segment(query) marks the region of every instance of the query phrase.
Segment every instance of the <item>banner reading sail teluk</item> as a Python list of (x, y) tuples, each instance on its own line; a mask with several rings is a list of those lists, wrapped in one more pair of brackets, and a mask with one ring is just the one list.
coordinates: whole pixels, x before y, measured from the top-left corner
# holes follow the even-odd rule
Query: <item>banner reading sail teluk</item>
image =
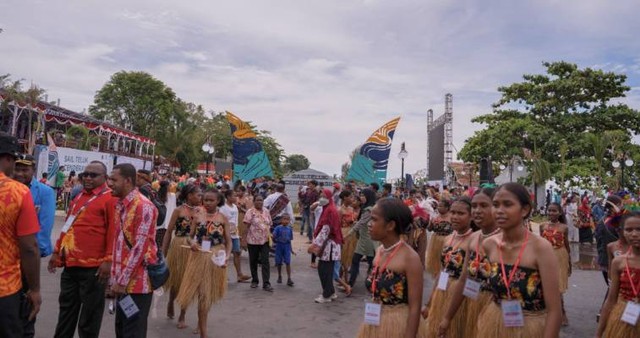
[(368, 184), (374, 182), (384, 182), (386, 178), (389, 157), (394, 134), (401, 117), (397, 117), (383, 125), (383, 126), (375, 131), (359, 149), (353, 159), (349, 172), (347, 176), (347, 180), (354, 180)]
[(260, 143), (257, 139), (257, 134), (254, 132), (249, 124), (241, 120), (231, 112), (226, 112), (226, 116), (229, 122), (232, 134), (233, 148), (233, 181), (238, 180), (249, 181), (255, 178), (264, 177), (273, 177), (273, 172), (269, 160)]

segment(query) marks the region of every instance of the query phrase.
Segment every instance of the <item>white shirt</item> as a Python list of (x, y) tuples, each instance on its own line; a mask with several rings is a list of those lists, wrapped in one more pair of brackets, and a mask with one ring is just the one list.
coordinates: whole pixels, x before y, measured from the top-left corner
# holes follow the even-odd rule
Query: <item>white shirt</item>
[[(276, 192), (266, 197), (265, 201), (264, 199), (264, 207), (268, 209), (272, 208), (271, 207), (276, 201), (283, 193), (277, 192)], [(293, 209), (291, 202), (289, 201), (287, 205), (276, 217), (279, 217), (285, 214), (289, 215), (292, 222), (295, 220)]]
[(226, 202), (224, 206), (220, 207), (220, 211), (227, 219), (229, 223), (230, 227), (230, 232), (231, 238), (239, 238), (238, 229), (237, 224), (238, 226), (238, 222), (239, 212), (237, 206), (234, 204), (229, 206)]

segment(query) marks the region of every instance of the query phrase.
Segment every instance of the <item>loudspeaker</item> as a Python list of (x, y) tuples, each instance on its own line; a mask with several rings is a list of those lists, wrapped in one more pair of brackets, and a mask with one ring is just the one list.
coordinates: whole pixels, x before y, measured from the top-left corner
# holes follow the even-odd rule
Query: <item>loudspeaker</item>
[(480, 185), (484, 183), (494, 183), (494, 176), (493, 178), (492, 162), (490, 156), (489, 158), (482, 158), (480, 161), (479, 177), (480, 181)]

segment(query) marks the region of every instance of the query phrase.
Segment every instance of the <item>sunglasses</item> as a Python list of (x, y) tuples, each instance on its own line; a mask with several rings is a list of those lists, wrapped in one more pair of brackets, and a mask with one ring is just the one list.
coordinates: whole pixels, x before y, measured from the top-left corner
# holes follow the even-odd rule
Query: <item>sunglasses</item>
[(103, 174), (91, 172), (84, 172), (79, 175), (80, 179), (81, 178), (87, 177), (92, 178), (92, 179), (102, 175)]

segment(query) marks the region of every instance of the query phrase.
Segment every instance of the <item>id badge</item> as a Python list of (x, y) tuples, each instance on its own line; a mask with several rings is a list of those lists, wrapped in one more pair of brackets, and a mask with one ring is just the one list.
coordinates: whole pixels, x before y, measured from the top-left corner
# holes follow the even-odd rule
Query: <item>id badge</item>
[(364, 323), (369, 325), (378, 326), (380, 325), (381, 309), (381, 304), (367, 302), (366, 304), (365, 302), (365, 308)]
[(443, 270), (440, 274), (439, 277), (437, 287), (437, 289), (445, 291), (447, 290), (448, 281), (449, 277), (449, 274)]
[(520, 302), (517, 300), (502, 300), (501, 305), (502, 310), (503, 320), (505, 327), (524, 327), (524, 317), (522, 308)]
[(640, 316), (640, 304), (636, 303), (632, 301), (628, 301), (624, 311), (621, 318), (622, 321), (629, 324), (633, 326), (635, 326)]
[(465, 284), (463, 292), (463, 295), (474, 300), (476, 300), (477, 299), (481, 289), (481, 283), (475, 280), (468, 278), (467, 277)]
[(119, 300), (118, 304), (127, 318), (130, 318), (139, 312), (139, 309), (133, 300), (130, 295), (126, 295), (126, 296)]
[(201, 246), (201, 250), (204, 251), (211, 251), (211, 241), (209, 240), (203, 240)]
[(75, 216), (72, 215), (68, 217), (65, 223), (62, 228), (62, 233), (66, 233), (69, 230), (73, 223), (75, 219)]

